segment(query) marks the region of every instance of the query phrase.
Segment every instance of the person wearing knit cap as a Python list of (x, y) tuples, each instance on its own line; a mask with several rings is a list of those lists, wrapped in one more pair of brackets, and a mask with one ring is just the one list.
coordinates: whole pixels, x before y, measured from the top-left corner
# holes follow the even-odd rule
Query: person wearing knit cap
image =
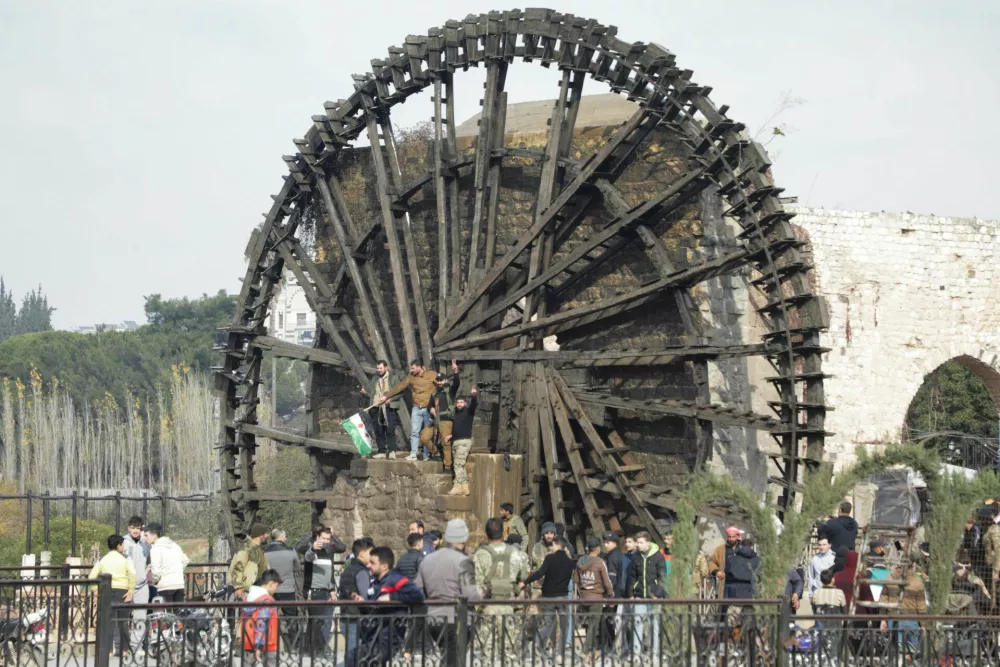
[[(424, 558), (419, 567), (416, 584), (424, 590), (426, 599), (438, 601), (455, 602), (461, 597), (471, 602), (477, 602), (483, 599), (476, 587), (473, 561), (464, 553), (470, 530), (463, 519), (452, 519), (447, 522), (441, 547)], [(422, 641), (432, 642), (440, 639), (444, 644), (445, 664), (453, 664), (457, 657), (457, 632), (454, 613), (454, 605), (434, 606), (428, 608), (427, 616), (444, 623), (443, 632), (418, 638), (418, 643)], [(426, 627), (434, 628), (435, 624), (429, 621)]]
[(259, 575), (269, 568), (269, 561), (261, 546), (269, 530), (267, 526), (258, 522), (251, 525), (248, 536), (241, 549), (234, 555), (229, 567), (228, 576), (228, 582), (234, 587), (237, 598), (241, 600), (251, 586), (255, 584)]

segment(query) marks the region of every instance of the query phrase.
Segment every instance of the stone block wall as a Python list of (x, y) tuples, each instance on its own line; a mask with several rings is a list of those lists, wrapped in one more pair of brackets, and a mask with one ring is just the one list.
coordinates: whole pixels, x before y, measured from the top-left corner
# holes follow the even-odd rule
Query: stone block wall
[(983, 378), (995, 401), (1000, 406), (1000, 267), (1000, 222), (910, 214), (876, 213), (799, 208), (794, 223), (802, 229), (810, 242), (821, 293), (828, 297), (831, 325), (823, 343), (832, 349), (824, 360), (824, 371), (835, 376), (825, 383), (827, 402), (836, 409), (827, 417), (827, 429), (836, 433), (827, 443), (826, 455), (839, 469), (853, 461), (856, 444), (873, 447), (899, 439), (909, 404), (926, 375), (951, 358), (958, 360)]

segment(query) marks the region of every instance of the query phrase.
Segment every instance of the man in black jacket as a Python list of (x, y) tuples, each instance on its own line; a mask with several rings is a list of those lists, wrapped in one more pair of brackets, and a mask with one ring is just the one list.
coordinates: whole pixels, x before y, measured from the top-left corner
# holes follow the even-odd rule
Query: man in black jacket
[(476, 409), (478, 405), (477, 388), (473, 386), (470, 392), (471, 398), (467, 401), (463, 398), (456, 399), (452, 434), (444, 439), (451, 441), (453, 446), (453, 465), (455, 477), (455, 484), (447, 495), (470, 495), (466, 465), (472, 445), (473, 427)]
[[(519, 586), (523, 590), (535, 581), (542, 579), (541, 598), (546, 599), (567, 599), (573, 574), (576, 568), (576, 562), (565, 552), (565, 540), (556, 537), (550, 552), (544, 559), (540, 568), (528, 576)], [(553, 646), (566, 646), (570, 639), (569, 630), (569, 608), (565, 605), (547, 605), (541, 608), (542, 617), (539, 629), (539, 638), (543, 650), (547, 650), (549, 643), (555, 638), (557, 623), (561, 630), (560, 641)]]
[[(365, 596), (370, 586), (370, 574), (368, 568), (370, 553), (374, 545), (371, 538), (357, 538), (352, 545), (352, 556), (348, 561), (340, 577), (337, 595), (339, 600), (360, 602), (366, 600)], [(346, 646), (345, 667), (355, 667), (359, 625), (359, 607), (345, 606), (341, 608), (341, 621), (346, 627)]]
[[(614, 593), (614, 598), (620, 599), (625, 597), (625, 588), (627, 577), (628, 560), (619, 548), (619, 536), (614, 533), (610, 533), (604, 537), (604, 557)], [(613, 650), (616, 639), (616, 620), (618, 605), (609, 605), (604, 607), (602, 629), (603, 627), (601, 647), (605, 650)]]
[(412, 580), (415, 580), (420, 564), (424, 557), (421, 548), (425, 537), (415, 533), (410, 533), (407, 537), (408, 551), (401, 556), (396, 564), (395, 569), (399, 574)]
[(825, 537), (829, 540), (832, 549), (835, 553), (839, 547), (846, 546), (848, 550), (855, 550), (858, 531), (858, 523), (850, 516), (852, 509), (851, 503), (844, 501), (839, 508), (839, 515), (823, 524), (817, 529), (818, 537)]
[[(666, 598), (666, 560), (648, 532), (642, 531), (636, 534), (636, 551), (632, 554), (625, 593), (638, 600)], [(659, 654), (659, 607), (638, 602), (633, 607), (634, 636), (632, 649), (635, 657), (647, 655), (644, 645), (647, 639), (650, 645), (648, 649), (654, 657)]]

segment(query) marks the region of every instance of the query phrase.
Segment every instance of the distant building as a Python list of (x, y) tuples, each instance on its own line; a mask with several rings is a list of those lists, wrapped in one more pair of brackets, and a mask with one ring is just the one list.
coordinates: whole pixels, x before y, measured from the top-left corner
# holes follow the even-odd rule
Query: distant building
[(111, 323), (105, 323), (90, 325), (79, 326), (69, 330), (75, 333), (86, 334), (91, 334), (99, 332), (112, 331), (120, 332), (136, 330), (140, 326), (134, 321), (124, 321), (124, 322), (115, 324)]
[(303, 289), (298, 283), (294, 275), (287, 273), (274, 298), (268, 322), (268, 331), (269, 335), (287, 342), (311, 346), (314, 340), (316, 325), (316, 316), (307, 301)]

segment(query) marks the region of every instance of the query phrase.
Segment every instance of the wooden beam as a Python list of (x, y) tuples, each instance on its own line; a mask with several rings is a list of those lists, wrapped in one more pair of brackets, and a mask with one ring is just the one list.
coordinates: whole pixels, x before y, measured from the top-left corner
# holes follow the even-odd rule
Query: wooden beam
[(237, 427), (242, 431), (260, 437), (268, 438), (289, 445), (295, 445), (348, 454), (357, 454), (357, 450), (348, 438), (338, 441), (312, 438), (290, 433), (277, 429), (251, 424), (242, 424)]
[[(247, 344), (251, 347), (267, 350), (280, 357), (295, 359), (341, 368), (348, 368), (347, 364), (341, 356), (334, 352), (316, 347), (300, 345), (288, 342), (269, 336), (262, 335), (253, 337)], [(374, 372), (374, 368), (362, 366), (369, 373)]]
[(592, 534), (602, 536), (608, 531), (608, 525), (594, 497), (593, 493), (589, 493), (586, 486), (584, 473), (585, 465), (579, 448), (575, 446), (577, 442), (567, 411), (559, 395), (558, 391), (549, 378), (543, 371), (542, 375), (552, 413), (561, 435), (567, 458), (570, 463), (573, 474), (573, 480), (579, 489), (588, 518), (591, 524)]
[[(639, 521), (651, 535), (658, 535), (659, 529), (645, 502), (638, 496), (634, 481), (645, 481), (639, 474), (633, 479), (633, 473), (625, 472), (621, 467), (636, 465), (633, 456), (628, 452), (617, 453), (613, 450), (622, 447), (621, 441), (613, 430), (609, 432), (609, 439), (614, 436), (614, 446), (608, 447), (592, 423), (573, 393), (558, 372), (551, 368), (547, 369), (548, 377), (558, 391), (570, 415), (578, 424), (596, 455), (596, 462), (603, 467), (609, 475), (613, 476), (622, 492), (631, 505)], [(621, 464), (615, 462), (615, 458), (621, 459)]]
[(388, 359), (388, 351), (367, 288), (367, 281), (363, 278), (361, 270), (355, 257), (355, 249), (351, 244), (342, 218), (338, 211), (329, 186), (324, 175), (317, 175), (316, 181), (327, 219), (330, 223), (340, 247), (344, 262), (354, 286), (363, 319), (367, 330), (375, 349), (376, 356), (381, 359)]
[[(380, 279), (370, 261), (364, 261), (361, 268), (368, 289), (371, 293), (374, 304), (382, 329), (385, 345), (388, 349), (388, 357), (382, 356), (398, 368), (402, 367), (392, 330), (393, 321), (390, 317), (386, 306)], [(383, 221), (375, 219), (361, 235), (348, 207), (339, 178), (329, 176), (327, 180), (337, 208), (341, 213), (349, 231), (355, 240), (353, 246), (356, 251), (363, 251), (367, 243), (374, 238), (383, 225)]]
[(560, 461), (556, 440), (555, 425), (550, 401), (545, 381), (545, 371), (543, 365), (539, 363), (535, 365), (532, 390), (532, 399), (538, 407), (541, 448), (548, 481), (549, 491), (553, 520), (567, 526), (573, 525), (572, 516), (565, 506), (566, 501), (561, 486), (557, 484), (555, 472), (558, 468)]
[(523, 324), (510, 326), (492, 332), (477, 334), (439, 345), (435, 351), (442, 352), (466, 348), (476, 347), (538, 329), (544, 329), (543, 335), (550, 335), (619, 314), (649, 302), (667, 288), (692, 284), (717, 276), (740, 264), (752, 251), (741, 248), (719, 257), (684, 269), (665, 279), (660, 279), (625, 294), (554, 313)]
[[(529, 280), (525, 285), (508, 293), (499, 301), (492, 304), (483, 313), (471, 313), (464, 321), (442, 336), (440, 342), (445, 343), (462, 335), (487, 319), (504, 312), (521, 299), (529, 296), (581, 261), (587, 265), (582, 268), (576, 268), (567, 280), (576, 280), (579, 275), (592, 269), (619, 248), (608, 249), (604, 246), (633, 227), (640, 221), (652, 218), (659, 219), (666, 215), (704, 187), (701, 183), (702, 170), (695, 170), (681, 177), (667, 189), (643, 204), (622, 215), (608, 224), (599, 232), (580, 242), (554, 264), (532, 278), (529, 270)], [(529, 313), (533, 313), (530, 305), (526, 305), (523, 318), (526, 323), (530, 321)], [(600, 252), (596, 258), (589, 253)], [(538, 261), (542, 261), (540, 249)]]
[(407, 362), (419, 356), (413, 319), (409, 305), (410, 297), (407, 286), (405, 263), (403, 252), (398, 236), (395, 218), (397, 213), (392, 207), (390, 177), (382, 150), (382, 143), (374, 112), (369, 109), (366, 115), (368, 136), (376, 174), (377, 188), (389, 249), (391, 271), (406, 353)]
[[(491, 190), (490, 186), (493, 163), (492, 152), (496, 146), (498, 134), (501, 148), (503, 144), (504, 118), (499, 114), (503, 101), (503, 90), (506, 77), (507, 64), (505, 60), (495, 58), (488, 61), (484, 95), (481, 101), (482, 109), (479, 121), (479, 130), (475, 153), (475, 165), (474, 182), (475, 198), (470, 239), (470, 247), (468, 271), (468, 280), (471, 285), (477, 270), (484, 268), (481, 264), (480, 246), (489, 244), (490, 240), (483, 237), (483, 223), (490, 218), (491, 211), (495, 211), (499, 193)], [(497, 184), (499, 184), (499, 175), (497, 171)]]
[(692, 404), (666, 400), (648, 400), (625, 398), (595, 391), (575, 390), (574, 395), (580, 402), (645, 413), (707, 420), (720, 425), (741, 427), (773, 432), (779, 431), (784, 425), (774, 417), (748, 412), (737, 412), (731, 409), (716, 405), (702, 406), (696, 403)]
[(486, 274), (466, 291), (462, 300), (449, 313), (438, 332), (440, 336), (455, 326), (469, 310), (496, 282), (519, 256), (527, 249), (582, 189), (591, 184), (595, 178), (608, 176), (615, 173), (620, 165), (635, 148), (640, 140), (660, 121), (652, 107), (643, 106), (612, 136), (610, 140), (585, 162), (576, 176), (560, 193), (558, 197), (536, 219), (533, 225), (520, 236), (515, 244), (488, 270)]
[[(573, 134), (583, 83), (585, 78), (581, 72), (572, 73), (569, 69), (563, 69), (559, 95), (553, 107), (546, 144), (546, 159), (542, 166), (538, 193), (535, 207), (536, 219), (551, 204), (561, 180), (560, 157), (564, 157), (570, 146), (569, 139)], [(553, 248), (553, 230), (542, 230), (542, 234), (532, 244), (528, 267), (528, 285), (532, 284), (537, 275), (546, 268)], [(522, 322), (528, 322), (537, 315), (545, 315), (546, 302), (537, 298), (533, 288), (524, 294), (525, 302), (522, 317)], [(526, 349), (530, 346), (528, 337), (523, 337), (520, 342), (521, 349)], [(477, 320), (481, 314), (474, 314)], [(511, 303), (519, 301), (520, 296)]]
[(329, 500), (333, 497), (330, 492), (310, 491), (280, 492), (270, 491), (252, 491), (241, 494), (245, 500), (257, 502), (324, 502)]
[[(311, 308), (316, 312), (318, 322), (323, 329), (330, 336), (335, 346), (357, 380), (363, 384), (367, 382), (368, 375), (354, 353), (347, 344), (338, 327), (330, 315), (323, 312), (320, 307), (320, 296), (317, 289), (296, 260), (286, 243), (280, 243), (277, 248), (280, 254), (284, 257), (286, 265), (290, 268), (295, 275)], [(319, 284), (323, 283), (322, 278), (318, 276)]]
[[(421, 356), (426, 364), (430, 363), (432, 354), (431, 335), (428, 319), (428, 313), (424, 303), (424, 294), (420, 280), (419, 265), (417, 259), (417, 247), (413, 238), (411, 220), (408, 212), (404, 212), (391, 220), (400, 224), (402, 230), (403, 250), (409, 274), (412, 298), (419, 333)], [(402, 173), (391, 121), (387, 114), (379, 123), (394, 189), (398, 190), (402, 185)]]
[(769, 354), (778, 351), (762, 344), (728, 346), (684, 345), (672, 347), (625, 349), (607, 349), (587, 351), (567, 350), (496, 350), (464, 349), (450, 352), (450, 356), (459, 361), (519, 361), (526, 362), (543, 361), (558, 367), (564, 366), (581, 367), (608, 366), (658, 366), (694, 359), (736, 358)]

